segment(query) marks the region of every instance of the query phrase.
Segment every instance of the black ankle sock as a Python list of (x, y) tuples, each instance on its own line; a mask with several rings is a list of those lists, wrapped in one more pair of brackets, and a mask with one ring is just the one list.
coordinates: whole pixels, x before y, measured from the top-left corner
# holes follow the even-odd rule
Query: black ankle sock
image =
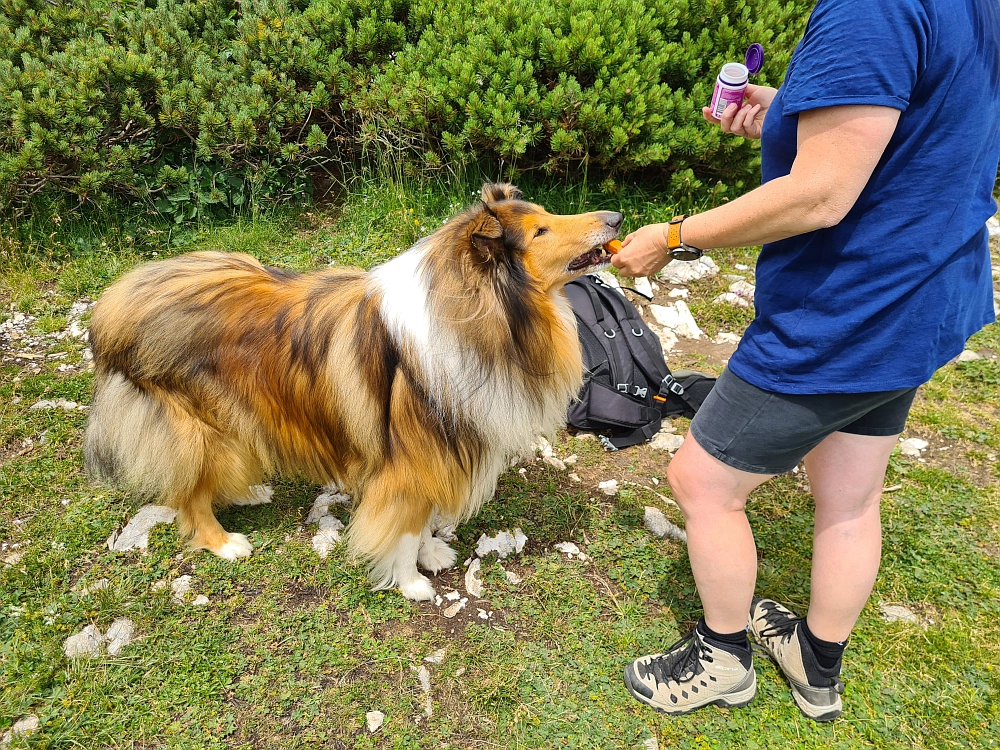
[(750, 669), (752, 664), (751, 649), (746, 629), (727, 634), (718, 633), (709, 628), (702, 617), (696, 627), (700, 635), (711, 644), (718, 646), (732, 653), (738, 657), (745, 668)]
[(820, 667), (826, 671), (834, 671), (839, 672), (842, 658), (847, 642), (832, 642), (819, 639), (810, 631), (806, 619), (802, 618), (802, 631), (812, 650)]

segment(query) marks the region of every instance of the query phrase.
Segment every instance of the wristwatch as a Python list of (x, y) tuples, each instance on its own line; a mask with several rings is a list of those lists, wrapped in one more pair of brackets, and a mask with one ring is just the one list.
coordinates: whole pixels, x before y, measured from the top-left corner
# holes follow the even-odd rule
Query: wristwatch
[(681, 215), (673, 218), (668, 224), (667, 242), (670, 255), (673, 259), (684, 261), (690, 261), (695, 260), (703, 255), (703, 250), (690, 245), (685, 244), (682, 239), (681, 227), (683, 222), (689, 216), (685, 215)]

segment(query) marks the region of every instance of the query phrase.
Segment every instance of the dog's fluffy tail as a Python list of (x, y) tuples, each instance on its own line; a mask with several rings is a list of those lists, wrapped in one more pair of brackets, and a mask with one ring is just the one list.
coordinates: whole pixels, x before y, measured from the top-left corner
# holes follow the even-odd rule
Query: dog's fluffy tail
[(86, 469), (94, 476), (152, 497), (159, 498), (168, 503), (191, 493), (202, 473), (205, 454), (204, 426), (192, 419), (186, 419), (170, 405), (139, 389), (119, 373), (99, 373), (88, 419), (83, 448)]

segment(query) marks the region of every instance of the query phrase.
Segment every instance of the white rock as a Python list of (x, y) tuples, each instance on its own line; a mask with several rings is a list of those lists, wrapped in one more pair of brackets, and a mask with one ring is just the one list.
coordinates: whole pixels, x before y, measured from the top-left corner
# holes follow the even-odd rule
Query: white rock
[(460, 591), (454, 590), (445, 594), (444, 598), (450, 601), (458, 601), (461, 596)]
[(710, 256), (705, 255), (693, 261), (672, 260), (659, 274), (660, 278), (667, 283), (676, 284), (682, 284), (718, 273), (718, 267)]
[(926, 450), (929, 445), (927, 441), (917, 438), (910, 438), (900, 442), (900, 450), (903, 455), (914, 457), (919, 456), (922, 451)]
[(996, 215), (987, 219), (986, 224), (988, 231), (990, 237), (1000, 236), (1000, 223)]
[(424, 713), (427, 717), (431, 717), (433, 713), (433, 709), (430, 691), (430, 672), (426, 666), (421, 665), (417, 671), (419, 681), (425, 697)]
[(621, 287), (618, 278), (613, 274), (607, 271), (599, 271), (596, 275), (608, 286), (621, 292)]
[(442, 663), (445, 655), (447, 651), (447, 648), (440, 648), (424, 658), (424, 661), (428, 663), (438, 664)]
[(646, 277), (635, 277), (632, 282), (632, 287), (639, 293), (647, 297), (653, 297), (653, 292), (651, 281)]
[(107, 578), (102, 578), (92, 584), (83, 586), (79, 591), (79, 595), (82, 597), (91, 595), (99, 591), (107, 589), (110, 583)]
[(543, 457), (548, 457), (553, 455), (553, 450), (551, 445), (545, 436), (540, 435), (535, 438), (532, 444), (532, 451), (538, 453)]
[(505, 575), (508, 583), (512, 585), (517, 585), (522, 581), (521, 577), (512, 571), (505, 570)]
[(729, 288), (729, 291), (747, 299), (752, 303), (755, 295), (755, 285), (749, 283), (742, 279), (740, 279), (731, 284)]
[(715, 344), (739, 344), (742, 339), (741, 335), (729, 332), (719, 332), (713, 341)]
[(232, 504), (238, 506), (247, 506), (263, 504), (267, 504), (271, 502), (274, 494), (273, 488), (267, 485), (253, 485), (248, 488), (248, 493), (244, 497), (234, 500)]
[(598, 487), (600, 491), (609, 496), (615, 496), (618, 492), (618, 481), (614, 479), (599, 482)]
[(320, 494), (314, 501), (313, 505), (306, 518), (306, 523), (318, 523), (319, 519), (329, 514), (329, 509), (331, 505), (337, 504), (350, 506), (352, 501), (351, 496), (338, 491), (339, 492), (325, 492)]
[(887, 622), (896, 622), (900, 621), (915, 624), (919, 622), (917, 616), (906, 607), (898, 605), (888, 605), (880, 601), (880, 607), (883, 619)]
[(752, 307), (752, 303), (744, 297), (732, 292), (726, 292), (719, 295), (713, 299), (713, 304), (728, 304), (735, 307), (748, 308)]
[(20, 562), (23, 557), (23, 552), (14, 552), (6, 556), (5, 556), (3, 560), (5, 567), (12, 567), (16, 565)]
[(656, 738), (652, 737), (647, 739), (643, 741), (643, 750), (658, 750), (658, 742)]
[(456, 616), (466, 605), (466, 603), (462, 601), (457, 601), (449, 606), (442, 612), (443, 616), (450, 619)]
[(567, 475), (570, 480), (575, 483), (582, 483), (582, 479), (574, 472)]
[(135, 629), (135, 624), (129, 618), (118, 618), (112, 622), (106, 634), (107, 642), (108, 640), (107, 651), (110, 656), (116, 656), (121, 650), (133, 640)]
[(366, 720), (368, 731), (371, 733), (375, 733), (382, 727), (385, 716), (381, 711), (370, 711), (366, 713)]
[(480, 608), (477, 608), (477, 615), (480, 619), (485, 620), (489, 620), (489, 614), (484, 610)]
[(644, 510), (644, 524), (649, 531), (659, 538), (663, 538), (669, 536), (685, 543), (687, 542), (686, 532), (670, 522), (660, 510), (652, 507), (646, 506)]
[(703, 334), (694, 319), (687, 304), (682, 300), (678, 300), (669, 306), (651, 305), (647, 308), (658, 324), (670, 330), (678, 336), (687, 338), (700, 339)]
[(750, 266), (743, 264), (735, 264), (735, 266), (734, 266), (737, 270), (744, 271), (748, 271), (750, 270)]
[(53, 400), (42, 400), (28, 407), (33, 410), (62, 408), (67, 411), (84, 411), (88, 408), (73, 401), (69, 401), (63, 398)]
[(0, 739), (0, 750), (5, 750), (13, 741), (16, 738), (26, 737), (36, 732), (40, 726), (40, 721), (38, 716), (32, 714), (24, 717), (15, 722), (10, 729), (6, 731)]
[(687, 299), (690, 293), (689, 289), (682, 287), (677, 287), (670, 290), (668, 297), (672, 298)]
[(210, 603), (210, 599), (205, 595), (201, 594), (196, 596), (192, 603), (193, 606), (205, 606)]
[(107, 539), (108, 550), (121, 552), (134, 549), (145, 550), (148, 545), (148, 538), (150, 530), (158, 523), (172, 523), (177, 514), (176, 510), (165, 506), (155, 505), (145, 505), (137, 512), (120, 532), (114, 533)]
[(647, 323), (647, 325), (657, 336), (661, 344), (661, 349), (665, 355), (672, 351), (678, 342), (678, 337), (671, 329), (655, 327), (651, 324)]
[(541, 460), (545, 463), (559, 470), (566, 471), (566, 465), (564, 461), (559, 459), (554, 456), (546, 456)]
[(177, 602), (183, 602), (186, 596), (191, 590), (192, 575), (182, 575), (173, 581), (170, 586), (173, 599)]
[(483, 593), (483, 583), (478, 577), (481, 567), (481, 560), (477, 558), (472, 560), (465, 574), (465, 586), (468, 593), (477, 598), (481, 598)]
[(95, 625), (89, 625), (80, 632), (64, 640), (63, 649), (66, 658), (87, 658), (99, 655), (103, 649), (104, 636)]
[(151, 586), (151, 591), (155, 592), (159, 591), (167, 587), (167, 581), (163, 580), (159, 580), (154, 582)]
[(956, 359), (956, 361), (961, 362), (967, 362), (972, 361), (979, 360), (983, 358), (979, 353), (971, 350), (965, 350), (960, 353)]
[(341, 539), (341, 533), (344, 529), (344, 524), (338, 519), (332, 516), (324, 516), (319, 519), (319, 529), (317, 534), (312, 537), (312, 545), (320, 558), (326, 558), (330, 552)]
[(481, 558), (495, 551), (500, 559), (504, 559), (511, 554), (523, 551), (527, 538), (519, 527), (514, 529), (512, 533), (508, 531), (502, 531), (493, 537), (488, 537), (484, 534), (479, 538), (475, 552)]
[(588, 559), (586, 554), (582, 552), (576, 544), (571, 542), (562, 542), (554, 545), (554, 548), (558, 551), (567, 554), (568, 558), (573, 559), (574, 557), (578, 558), (582, 561), (586, 561)]
[(685, 440), (685, 436), (681, 435), (667, 433), (662, 430), (660, 430), (649, 443), (650, 447), (657, 450), (661, 450), (671, 452), (678, 450)]

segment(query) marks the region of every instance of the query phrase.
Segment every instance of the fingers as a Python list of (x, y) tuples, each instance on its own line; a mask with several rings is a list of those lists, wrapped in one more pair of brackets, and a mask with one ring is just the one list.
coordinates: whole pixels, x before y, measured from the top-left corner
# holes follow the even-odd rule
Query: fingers
[(760, 110), (760, 105), (755, 105), (751, 106), (745, 106), (733, 117), (731, 133), (745, 137), (755, 137), (755, 119)]
[(732, 126), (734, 119), (740, 109), (735, 103), (731, 103), (724, 110), (720, 119), (720, 125), (723, 132), (730, 133), (732, 132)]
[(622, 241), (622, 248), (623, 248), (629, 245), (636, 233), (637, 232), (632, 232), (627, 235)]
[(719, 124), (720, 120), (713, 115), (710, 107), (703, 107), (702, 109), (703, 117), (706, 121), (715, 124)]

